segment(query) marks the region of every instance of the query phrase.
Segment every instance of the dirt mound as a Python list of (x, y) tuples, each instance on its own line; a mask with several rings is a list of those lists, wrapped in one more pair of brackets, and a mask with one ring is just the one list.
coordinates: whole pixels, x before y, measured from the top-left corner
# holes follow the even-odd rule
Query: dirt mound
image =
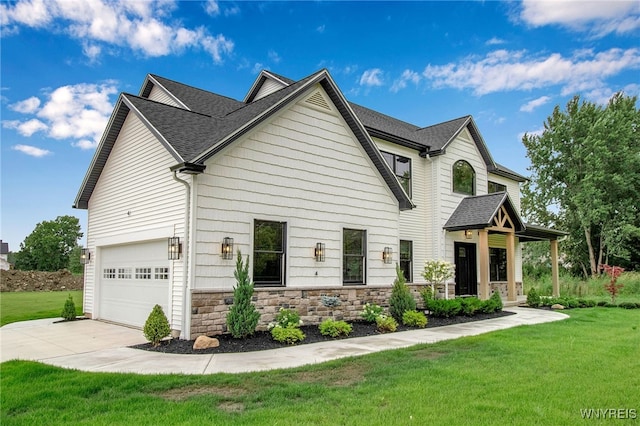
[(34, 291), (58, 291), (83, 290), (83, 276), (74, 276), (67, 270), (62, 270), (55, 272), (27, 271), (12, 270), (0, 270), (0, 292), (7, 292)]

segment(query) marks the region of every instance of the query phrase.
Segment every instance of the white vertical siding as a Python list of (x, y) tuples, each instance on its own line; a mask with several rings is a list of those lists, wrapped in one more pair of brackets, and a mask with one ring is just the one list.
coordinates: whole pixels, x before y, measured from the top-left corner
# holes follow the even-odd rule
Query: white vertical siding
[[(385, 265), (382, 260), (383, 247), (390, 246), (397, 257), (399, 212), (398, 203), (341, 116), (309, 106), (302, 101), (281, 111), (266, 123), (210, 160), (204, 174), (198, 176), (198, 200), (196, 232), (196, 266), (195, 289), (230, 289), (235, 284), (233, 276), (234, 261), (221, 260), (220, 243), (225, 236), (234, 238), (235, 249), (240, 249), (245, 257), (253, 248), (253, 223), (255, 219), (287, 222), (287, 287), (316, 286), (334, 286), (342, 284), (342, 228), (363, 229), (367, 231), (367, 284), (391, 284), (395, 276), (395, 264)], [(317, 241), (326, 244), (326, 262), (316, 263), (312, 252)]]
[(165, 104), (177, 107), (182, 107), (176, 101), (163, 90), (154, 85), (147, 99)]
[[(85, 311), (94, 313), (96, 292), (96, 269), (100, 269), (99, 260), (100, 246), (139, 242), (145, 239), (159, 239), (175, 235), (184, 238), (185, 190), (183, 185), (173, 180), (169, 167), (175, 164), (175, 160), (148, 130), (135, 114), (129, 113), (116, 142), (89, 201), (87, 243), (93, 257), (85, 272)], [(173, 328), (181, 329), (183, 260), (172, 261), (171, 269), (172, 289), (171, 297), (173, 301), (170, 320)]]

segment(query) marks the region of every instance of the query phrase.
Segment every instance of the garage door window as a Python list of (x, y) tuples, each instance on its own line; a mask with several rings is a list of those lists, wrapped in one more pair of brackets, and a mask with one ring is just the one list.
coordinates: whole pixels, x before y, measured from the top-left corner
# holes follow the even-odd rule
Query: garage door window
[(131, 268), (118, 268), (118, 279), (131, 279), (132, 277), (132, 273)]
[(103, 271), (103, 278), (108, 279), (115, 279), (116, 277), (116, 269), (114, 268), (105, 268)]
[(155, 272), (154, 279), (159, 280), (168, 280), (169, 278), (169, 268), (165, 267), (160, 267), (162, 268), (155, 267)]
[(151, 268), (136, 268), (135, 271), (135, 279), (151, 279)]

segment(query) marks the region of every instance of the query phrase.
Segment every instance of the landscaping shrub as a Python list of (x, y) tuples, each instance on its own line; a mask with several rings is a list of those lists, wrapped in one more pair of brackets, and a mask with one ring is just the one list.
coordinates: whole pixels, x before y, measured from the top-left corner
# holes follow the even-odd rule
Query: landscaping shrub
[(351, 333), (352, 329), (351, 325), (344, 321), (338, 321), (331, 319), (325, 319), (319, 326), (320, 333), (325, 336), (329, 336), (335, 338), (341, 336), (347, 336)]
[(434, 299), (433, 291), (432, 287), (428, 286), (427, 286), (420, 290), (420, 294), (422, 298), (424, 303), (424, 307), (428, 309), (428, 308), (430, 301)]
[(460, 313), (466, 316), (472, 316), (476, 314), (481, 309), (482, 303), (478, 298), (474, 297), (468, 297), (460, 299), (461, 309)]
[(632, 302), (622, 302), (618, 305), (620, 308), (629, 309), (636, 309), (640, 308), (640, 304)]
[(245, 338), (254, 333), (258, 323), (260, 315), (251, 301), (254, 290), (254, 286), (249, 277), (249, 257), (244, 265), (241, 253), (238, 249), (237, 256), (236, 267), (234, 274), (237, 284), (234, 288), (234, 294), (233, 303), (226, 318), (228, 330), (234, 338)]
[(376, 322), (377, 318), (382, 315), (384, 310), (380, 305), (367, 303), (364, 306), (363, 310), (360, 315), (365, 321), (370, 322)]
[(527, 305), (531, 307), (539, 307), (541, 304), (541, 300), (539, 295), (536, 289), (535, 288), (531, 288), (528, 292), (527, 297)]
[(302, 325), (299, 314), (295, 310), (283, 308), (281, 307), (278, 313), (275, 318), (276, 324), (284, 328), (294, 327), (298, 327)]
[(76, 319), (76, 309), (75, 305), (73, 301), (73, 298), (70, 293), (65, 303), (63, 309), (61, 313), (61, 316), (64, 320), (71, 321)]
[(283, 343), (294, 344), (304, 340), (306, 336), (298, 327), (283, 327), (276, 325), (271, 331), (272, 338), (277, 341)]
[(502, 311), (503, 307), (503, 304), (501, 296), (499, 292), (498, 291), (494, 291), (489, 300), (492, 300), (494, 304), (494, 312), (498, 312)]
[(402, 321), (403, 314), (407, 311), (416, 309), (416, 303), (406, 283), (403, 272), (398, 264), (396, 264), (396, 272), (397, 276), (394, 282), (389, 303), (389, 311), (392, 317), (398, 322)]
[(169, 335), (171, 333), (169, 322), (160, 305), (156, 304), (152, 310), (144, 325), (143, 332), (146, 339), (155, 347), (159, 346), (161, 340)]
[(405, 311), (403, 315), (402, 321), (404, 325), (412, 327), (418, 327), (422, 328), (426, 327), (427, 323), (427, 319), (424, 313), (415, 311), (414, 309), (410, 311)]
[(599, 269), (604, 271), (610, 278), (610, 281), (604, 285), (605, 290), (610, 294), (611, 298), (611, 304), (615, 303), (615, 299), (620, 290), (625, 285), (617, 283), (618, 279), (624, 270), (624, 268), (616, 266), (610, 266), (605, 264), (599, 266)]
[(442, 317), (447, 318), (455, 316), (460, 313), (462, 308), (460, 299), (434, 299), (430, 301), (428, 308), (432, 315), (436, 317)]
[(377, 330), (383, 333), (392, 332), (396, 331), (398, 325), (396, 321), (392, 316), (380, 315), (376, 320)]

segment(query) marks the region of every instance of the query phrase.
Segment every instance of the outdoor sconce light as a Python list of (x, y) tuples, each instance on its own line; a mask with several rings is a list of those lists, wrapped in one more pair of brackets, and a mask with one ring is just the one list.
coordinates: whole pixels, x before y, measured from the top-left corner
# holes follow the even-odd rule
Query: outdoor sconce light
[(325, 260), (325, 245), (324, 243), (318, 242), (315, 247), (314, 254), (316, 262), (324, 262)]
[(233, 259), (233, 238), (227, 237), (226, 236), (223, 240), (222, 245), (222, 259), (229, 260)]
[(175, 260), (179, 259), (182, 251), (182, 245), (179, 237), (168, 237), (168, 260)]
[(89, 263), (91, 258), (91, 254), (88, 248), (82, 248), (80, 254), (80, 263), (83, 264), (87, 264)]
[(383, 260), (385, 264), (388, 264), (392, 263), (392, 251), (391, 247), (385, 247), (383, 251)]
[(466, 239), (472, 239), (473, 237), (473, 231), (471, 230), (465, 230), (464, 233)]

